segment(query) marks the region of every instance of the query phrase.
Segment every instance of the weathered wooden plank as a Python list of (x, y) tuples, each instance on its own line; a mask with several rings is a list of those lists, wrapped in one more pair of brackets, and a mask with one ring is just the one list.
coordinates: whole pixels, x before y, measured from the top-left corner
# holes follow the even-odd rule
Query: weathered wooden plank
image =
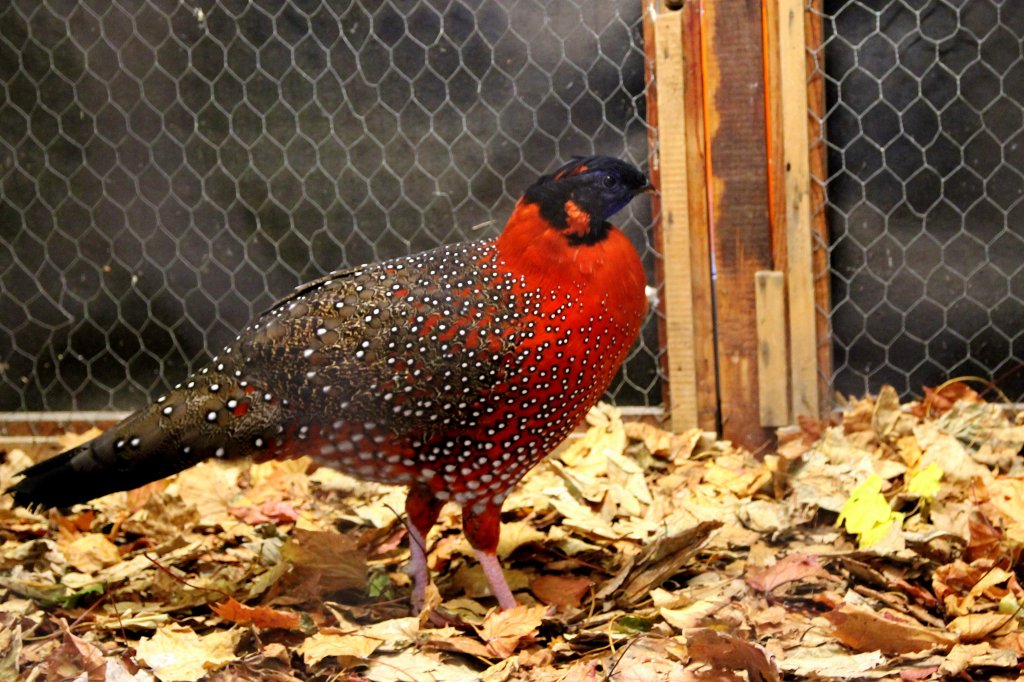
[(808, 102), (810, 115), (808, 128), (811, 183), (811, 213), (813, 244), (813, 260), (816, 312), (817, 347), (819, 374), (819, 402), (820, 414), (826, 414), (832, 407), (830, 393), (833, 362), (829, 320), (831, 311), (830, 268), (828, 253), (828, 231), (825, 208), (826, 201), (825, 180), (827, 176), (825, 139), (824, 135), (825, 95), (822, 6), (823, 0), (809, 0), (804, 15), (807, 46)]
[(758, 346), (758, 401), (761, 424), (766, 427), (786, 426), (792, 423), (789, 401), (787, 347), (785, 275), (778, 271), (761, 271), (756, 274), (756, 318)]
[(788, 301), (790, 363), (790, 384), (792, 392), (792, 408), (795, 414), (819, 417), (817, 338), (811, 216), (808, 97), (804, 16), (804, 0), (777, 0), (779, 24), (779, 64), (783, 144), (785, 168), (785, 201), (784, 220), (786, 240), (786, 262), (785, 266)]
[(661, 276), (664, 323), (663, 333), (668, 385), (667, 405), (670, 425), (673, 430), (683, 430), (698, 426), (697, 409), (697, 377), (694, 344), (692, 267), (690, 249), (686, 126), (684, 105), (684, 72), (682, 48), (682, 16), (680, 12), (664, 9), (657, 12), (653, 26), (656, 91), (654, 99), (657, 109), (657, 147), (653, 165), (657, 167), (660, 210), (660, 245), (662, 256)]
[(763, 0), (764, 18), (762, 24), (762, 34), (764, 61), (764, 81), (766, 85), (766, 139), (769, 195), (767, 207), (772, 238), (772, 255), (774, 268), (781, 271), (785, 270), (786, 254), (786, 236), (784, 226), (785, 204), (785, 164), (782, 131), (782, 99), (780, 91), (780, 77), (778, 3), (774, 0)]
[(694, 347), (696, 368), (698, 424), (705, 431), (719, 432), (720, 424), (716, 348), (714, 321), (714, 282), (712, 274), (712, 242), (708, 202), (707, 157), (705, 152), (704, 99), (701, 53), (701, 9), (699, 3), (689, 2), (683, 8), (684, 112), (686, 131), (687, 171), (691, 264), (692, 272)]
[(768, 197), (761, 3), (755, 0), (722, 0), (703, 4), (702, 40), (704, 57), (705, 119), (710, 152), (710, 212), (712, 219), (716, 272), (717, 345), (723, 436), (754, 451), (771, 445), (774, 436), (761, 425), (758, 403), (755, 272), (772, 269), (770, 229), (766, 207)]

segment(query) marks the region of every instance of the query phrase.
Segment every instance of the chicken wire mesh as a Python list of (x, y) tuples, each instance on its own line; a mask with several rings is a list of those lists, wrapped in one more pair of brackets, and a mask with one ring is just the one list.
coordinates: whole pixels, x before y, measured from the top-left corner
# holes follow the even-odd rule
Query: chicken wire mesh
[[(354, 3), (329, 0), (133, 1), (15, 0), (0, 7), (0, 288), (0, 410), (128, 409), (139, 406), (207, 359), (253, 317), (297, 284), (340, 267), (411, 253), (444, 243), (497, 235), (518, 194), (539, 175), (574, 154), (606, 153), (642, 163), (647, 157), (640, 2), (548, 2), (542, 0)], [(652, 317), (610, 393), (618, 403), (648, 405), (661, 402), (656, 321)], [(639, 201), (618, 217), (653, 272), (649, 209)]]
[(856, 395), (876, 391), (887, 382), (907, 396), (951, 377), (974, 375), (994, 382), (1010, 400), (1024, 400), (1024, 97), (1024, 2), (986, 0), (826, 0), (819, 5), (825, 40), (812, 56), (826, 89), (824, 120), (827, 154), (826, 211), (830, 234), (833, 307), (834, 389)]

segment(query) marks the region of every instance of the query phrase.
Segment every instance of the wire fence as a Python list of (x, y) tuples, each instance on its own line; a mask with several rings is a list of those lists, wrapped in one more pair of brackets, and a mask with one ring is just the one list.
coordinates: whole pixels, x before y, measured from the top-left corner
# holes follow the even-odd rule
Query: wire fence
[(1024, 46), (1024, 3), (992, 0), (824, 0), (821, 11), (825, 40), (813, 57), (826, 85), (827, 177), (818, 179), (826, 185), (833, 296), (834, 389), (859, 396), (891, 383), (903, 394), (915, 394), (948, 378), (971, 375), (992, 381), (1011, 400), (1024, 400)]
[[(442, 243), (497, 235), (519, 192), (537, 176), (573, 154), (601, 152), (641, 162), (647, 157), (640, 2), (383, 2), (372, 6), (326, 0), (298, 2), (89, 2), (16, 0), (0, 10), (0, 411), (130, 409), (166, 389), (235, 335), (248, 320), (297, 284), (336, 268), (419, 251)], [(871, 393), (887, 382), (906, 395), (960, 374), (988, 377), (1013, 401), (1024, 397), (1024, 4), (991, 0), (808, 0), (826, 32), (813, 57), (825, 85), (826, 204), (832, 273), (833, 389), (850, 394)], [(662, 396), (656, 319), (652, 318), (608, 396), (621, 404), (657, 406)], [(652, 273), (655, 256), (647, 207), (638, 202), (620, 217)]]
[[(520, 192), (538, 176), (573, 155), (595, 152), (622, 156), (642, 166), (647, 156), (640, 2), (544, 2), (540, 0), (358, 3), (327, 0), (145, 1), (13, 0), (0, 9), (0, 411), (127, 409), (139, 406), (201, 364), (258, 313), (299, 283), (340, 267), (417, 252), (440, 244), (497, 235)], [(610, 393), (619, 404), (658, 405), (661, 400), (656, 320), (652, 318)], [(653, 273), (649, 208), (636, 202), (618, 217)]]

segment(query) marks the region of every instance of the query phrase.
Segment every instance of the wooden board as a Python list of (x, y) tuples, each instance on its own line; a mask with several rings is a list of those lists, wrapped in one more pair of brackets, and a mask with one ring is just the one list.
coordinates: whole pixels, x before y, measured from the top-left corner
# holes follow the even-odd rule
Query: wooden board
[(716, 347), (714, 320), (714, 283), (712, 273), (712, 240), (708, 204), (707, 156), (705, 152), (704, 97), (701, 56), (701, 3), (689, 2), (682, 8), (684, 76), (684, 110), (685, 114), (690, 245), (692, 276), (694, 347), (697, 378), (697, 396), (698, 426), (705, 431), (719, 433), (720, 423)]
[(758, 350), (758, 399), (761, 424), (766, 427), (786, 426), (792, 423), (789, 401), (788, 379), (785, 275), (780, 271), (763, 271), (756, 273), (756, 306)]
[(831, 296), (830, 287), (830, 267), (828, 253), (829, 236), (825, 210), (826, 201), (825, 180), (827, 176), (826, 155), (827, 151), (824, 137), (825, 93), (822, 8), (822, 0), (810, 0), (810, 10), (804, 13), (807, 48), (808, 100), (810, 115), (808, 120), (809, 156), (811, 179), (811, 218), (813, 241), (813, 266), (816, 310), (817, 350), (819, 373), (819, 414), (827, 414), (832, 407), (830, 392), (833, 363), (830, 329)]
[(779, 92), (781, 103), (785, 194), (784, 215), (786, 254), (785, 268), (788, 304), (790, 381), (792, 408), (796, 415), (819, 416), (818, 358), (811, 218), (811, 185), (808, 134), (808, 101), (804, 15), (804, 0), (777, 0), (779, 40)]
[(772, 239), (772, 259), (776, 270), (784, 271), (786, 263), (786, 235), (784, 227), (785, 205), (785, 177), (786, 173), (782, 132), (782, 101), (779, 90), (780, 78), (778, 7), (777, 0), (762, 0), (764, 15), (762, 26), (762, 40), (764, 59), (764, 80), (767, 89), (766, 104), (766, 142), (768, 169), (768, 213)]
[(657, 80), (658, 132), (658, 155), (663, 268), (663, 296), (665, 304), (665, 349), (668, 365), (669, 396), (668, 405), (671, 429), (679, 431), (697, 427), (696, 367), (694, 343), (691, 252), (690, 248), (686, 133), (684, 107), (684, 75), (682, 49), (682, 15), (677, 11), (663, 11), (654, 19), (655, 75)]
[(716, 267), (717, 348), (723, 437), (756, 451), (773, 445), (773, 434), (761, 426), (758, 404), (757, 343), (755, 309), (755, 272), (772, 269), (770, 228), (766, 208), (768, 197), (764, 79), (760, 1), (749, 0), (722, 0), (703, 4), (702, 36), (705, 98), (705, 122), (710, 158), (709, 194)]

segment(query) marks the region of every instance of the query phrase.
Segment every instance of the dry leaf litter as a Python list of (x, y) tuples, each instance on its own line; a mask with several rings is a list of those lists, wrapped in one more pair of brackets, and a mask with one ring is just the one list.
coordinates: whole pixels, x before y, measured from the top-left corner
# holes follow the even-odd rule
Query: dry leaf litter
[[(829, 423), (807, 423), (782, 434), (777, 451), (758, 457), (696, 431), (676, 435), (642, 422), (623, 421), (616, 409), (600, 404), (588, 417), (589, 428), (536, 467), (506, 501), (500, 553), (521, 606), (499, 613), (460, 531), (458, 510), (450, 506), (426, 542), (437, 588), (427, 595), (434, 612), (410, 613), (407, 538), (400, 516), (405, 490), (356, 480), (303, 459), (259, 464), (208, 462), (163, 481), (76, 507), (66, 515), (13, 509), (6, 495), (0, 505), (0, 679), (108, 681), (282, 680), (471, 681), (885, 679), (1017, 679), (1024, 643), (1018, 558), (1024, 541), (1024, 413), (985, 401), (961, 382), (901, 406), (893, 390), (845, 405)], [(12, 449), (0, 463), (0, 487), (33, 461), (25, 452)], [(66, 447), (93, 434), (67, 438)]]

